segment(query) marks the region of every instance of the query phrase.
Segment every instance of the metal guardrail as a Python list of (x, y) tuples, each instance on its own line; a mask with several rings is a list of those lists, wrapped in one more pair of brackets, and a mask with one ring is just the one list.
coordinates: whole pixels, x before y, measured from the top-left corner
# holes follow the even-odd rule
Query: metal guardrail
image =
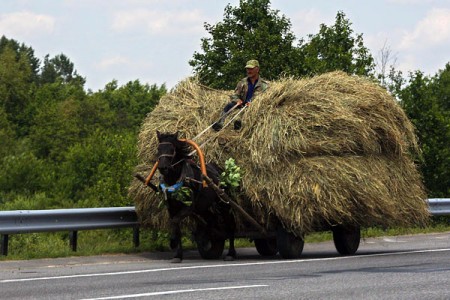
[(0, 211), (1, 255), (7, 255), (8, 251), (8, 247), (9, 235), (14, 234), (46, 232), (69, 231), (70, 247), (76, 252), (78, 231), (83, 230), (108, 229), (115, 228), (133, 228), (133, 239), (135, 247), (139, 246), (139, 225), (134, 207), (111, 207), (109, 208), (90, 208), (70, 209), (36, 210)]
[(450, 198), (430, 198), (432, 199), (428, 199), (429, 209), (430, 213), (434, 216), (441, 216), (450, 215)]
[[(6, 211), (0, 211), (1, 255), (7, 255), (9, 235), (15, 234), (45, 232), (70, 231), (70, 245), (73, 251), (76, 251), (77, 245), (77, 232), (80, 230), (86, 230), (133, 227), (133, 239), (135, 247), (139, 246), (139, 225), (137, 215), (134, 207), (112, 207), (108, 208), (92, 208), (70, 209), (40, 210)], [(450, 215), (450, 198), (435, 198), (428, 199), (429, 211), (434, 216)]]

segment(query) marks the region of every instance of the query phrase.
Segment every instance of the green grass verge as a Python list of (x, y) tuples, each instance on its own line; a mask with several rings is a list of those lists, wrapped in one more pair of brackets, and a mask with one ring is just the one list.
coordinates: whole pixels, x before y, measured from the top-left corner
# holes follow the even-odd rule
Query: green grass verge
[[(169, 251), (168, 244), (168, 234), (149, 230), (141, 230), (140, 237), (140, 246), (135, 248), (133, 244), (132, 229), (116, 229), (112, 230), (104, 230), (78, 231), (78, 243), (77, 252), (73, 252), (69, 246), (69, 237), (68, 233), (38, 233), (14, 235), (10, 235), (8, 256), (0, 256), (0, 261), (7, 260), (20, 260), (77, 256), (85, 256), (122, 253), (134, 253), (160, 251)], [(385, 229), (373, 227), (362, 229), (362, 237), (367, 238), (385, 236), (392, 236), (416, 234), (446, 232), (450, 231), (450, 218), (441, 218), (432, 222), (429, 227), (419, 228), (395, 228)], [(320, 242), (332, 240), (332, 232), (317, 232), (308, 235), (304, 238), (306, 243)], [(254, 247), (254, 243), (250, 240), (241, 238), (236, 240), (235, 244), (237, 248), (248, 247)], [(195, 243), (189, 237), (183, 237), (183, 247), (186, 249), (196, 249)]]

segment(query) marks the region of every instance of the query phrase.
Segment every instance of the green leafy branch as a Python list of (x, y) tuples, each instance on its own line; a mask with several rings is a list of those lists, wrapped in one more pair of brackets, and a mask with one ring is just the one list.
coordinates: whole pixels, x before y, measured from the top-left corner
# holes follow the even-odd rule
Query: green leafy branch
[(241, 169), (240, 167), (236, 165), (235, 161), (233, 158), (229, 158), (225, 163), (225, 168), (224, 172), (221, 173), (220, 180), (220, 185), (224, 187), (227, 187), (231, 189), (235, 189), (239, 187), (242, 179)]

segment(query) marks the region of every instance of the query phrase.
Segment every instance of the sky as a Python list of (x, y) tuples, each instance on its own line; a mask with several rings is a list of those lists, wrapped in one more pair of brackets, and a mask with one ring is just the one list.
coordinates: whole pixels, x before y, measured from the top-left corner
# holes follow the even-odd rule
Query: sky
[[(239, 0), (33, 0), (0, 0), (0, 34), (34, 48), (35, 56), (42, 61), (47, 53), (51, 57), (63, 53), (73, 62), (78, 73), (86, 79), (86, 88), (96, 92), (114, 79), (121, 85), (138, 79), (142, 83), (166, 85), (169, 89), (185, 78), (193, 74), (189, 61), (195, 52), (201, 52), (201, 38), (210, 37), (204, 28), (204, 23), (215, 24), (222, 21), (226, 5), (239, 6)], [(343, 11), (352, 24), (351, 28), (358, 34), (363, 34), (364, 43), (377, 61), (381, 61), (381, 49), (389, 49), (391, 61), (397, 69), (406, 72), (419, 70), (428, 75), (434, 75), (450, 61), (450, 0), (271, 0), (271, 9), (277, 10), (291, 21), (293, 34), (299, 39), (319, 32), (320, 24), (333, 25), (338, 11)]]

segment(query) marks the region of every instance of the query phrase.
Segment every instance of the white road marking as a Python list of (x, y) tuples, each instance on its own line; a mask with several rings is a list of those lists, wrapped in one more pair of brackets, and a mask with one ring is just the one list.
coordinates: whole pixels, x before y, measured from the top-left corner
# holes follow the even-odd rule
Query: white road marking
[(360, 259), (368, 257), (375, 257), (400, 255), (418, 253), (445, 252), (450, 250), (450, 248), (444, 248), (442, 249), (416, 250), (399, 252), (371, 254), (364, 255), (364, 254), (352, 256), (344, 256), (324, 258), (308, 259), (284, 260), (240, 263), (220, 264), (212, 265), (202, 265), (178, 267), (139, 270), (103, 273), (80, 274), (45, 277), (37, 277), (13, 279), (0, 280), (0, 283), (25, 282), (29, 281), (52, 280), (92, 277), (111, 276), (134, 274), (151, 273), (155, 272), (174, 271), (198, 269), (217, 268), (232, 267), (265, 265), (278, 264), (287, 264), (308, 262), (310, 263), (314, 262), (349, 259)]
[(386, 238), (381, 239), (386, 242), (399, 243), (404, 243), (407, 241), (403, 241), (398, 239)]
[(102, 300), (117, 299), (134, 298), (152, 296), (167, 295), (171, 294), (188, 293), (192, 292), (213, 291), (221, 290), (242, 289), (251, 288), (264, 287), (268, 287), (268, 285), (249, 285), (247, 286), (231, 286), (227, 287), (205, 288), (193, 289), (179, 290), (167, 291), (155, 292), (135, 294), (123, 295), (105, 297), (95, 298), (81, 299), (84, 300)]

